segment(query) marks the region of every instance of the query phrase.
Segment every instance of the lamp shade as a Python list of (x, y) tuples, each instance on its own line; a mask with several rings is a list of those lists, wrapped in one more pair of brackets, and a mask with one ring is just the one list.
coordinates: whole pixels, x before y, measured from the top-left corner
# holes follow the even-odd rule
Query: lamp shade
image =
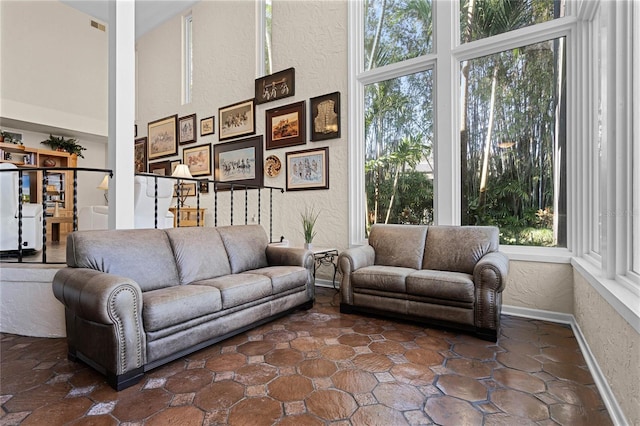
[(98, 189), (107, 191), (108, 189), (109, 180), (109, 176), (107, 175), (105, 175), (99, 186), (96, 188)]
[(190, 171), (188, 166), (183, 164), (178, 164), (172, 175), (172, 177), (185, 178), (192, 178)]

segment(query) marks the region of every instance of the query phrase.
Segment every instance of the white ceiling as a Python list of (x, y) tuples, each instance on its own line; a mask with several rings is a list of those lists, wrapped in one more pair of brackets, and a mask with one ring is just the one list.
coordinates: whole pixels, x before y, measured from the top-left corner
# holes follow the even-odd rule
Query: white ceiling
[[(200, 0), (135, 0), (135, 35), (137, 39), (160, 24), (192, 7), (192, 6)], [(104, 23), (109, 24), (109, 16), (108, 3), (117, 0), (61, 0), (61, 2), (66, 4), (91, 16)]]

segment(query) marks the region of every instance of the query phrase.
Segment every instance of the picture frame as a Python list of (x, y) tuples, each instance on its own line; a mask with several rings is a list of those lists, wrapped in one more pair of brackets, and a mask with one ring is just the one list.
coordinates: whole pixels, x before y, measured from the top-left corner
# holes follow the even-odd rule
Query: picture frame
[(329, 189), (329, 151), (328, 147), (291, 152), (286, 152), (286, 191), (303, 190)]
[(266, 150), (306, 144), (306, 137), (305, 100), (299, 102), (272, 109), (266, 111)]
[(151, 163), (149, 163), (149, 173), (165, 176), (171, 176), (171, 165), (169, 160), (164, 160), (166, 161), (162, 161)]
[(215, 116), (211, 116), (211, 117), (204, 118), (200, 120), (200, 135), (203, 136), (213, 134), (215, 133)]
[(178, 150), (177, 135), (177, 115), (173, 115), (148, 123), (148, 131), (147, 135), (148, 141), (148, 160), (150, 160), (177, 155)]
[(222, 184), (217, 184), (217, 189), (230, 189), (230, 184), (245, 185), (256, 187), (263, 187), (263, 136), (259, 135), (240, 140), (221, 144), (214, 145), (214, 158), (215, 172), (214, 179)]
[(219, 108), (219, 141), (225, 140), (255, 133), (255, 104), (254, 99), (250, 99), (238, 103)]
[(172, 176), (177, 166), (183, 162), (179, 159), (178, 160), (174, 160), (170, 161), (170, 170)]
[(196, 120), (196, 114), (192, 114), (182, 117), (180, 117), (178, 121), (179, 129), (179, 144), (182, 145), (191, 143), (195, 143), (197, 139)]
[(186, 193), (185, 197), (196, 196), (196, 182), (187, 182), (181, 181), (180, 185), (177, 183), (174, 184), (173, 195), (173, 199), (182, 195), (183, 194), (179, 194), (183, 191)]
[(209, 193), (209, 183), (207, 180), (203, 180), (198, 182), (198, 188), (200, 193)]
[(341, 134), (340, 92), (336, 92), (311, 98), (310, 99), (310, 117), (309, 126), (311, 130), (310, 141), (319, 141), (340, 138)]
[(182, 164), (186, 164), (189, 168), (192, 176), (204, 176), (211, 175), (212, 172), (211, 167), (211, 144), (205, 144), (183, 149), (183, 157)]
[(295, 68), (292, 67), (272, 74), (267, 76), (261, 77), (255, 80), (255, 100), (256, 104), (260, 104), (295, 95)]
[(147, 137), (143, 137), (134, 140), (134, 173), (146, 173), (148, 160), (147, 159)]

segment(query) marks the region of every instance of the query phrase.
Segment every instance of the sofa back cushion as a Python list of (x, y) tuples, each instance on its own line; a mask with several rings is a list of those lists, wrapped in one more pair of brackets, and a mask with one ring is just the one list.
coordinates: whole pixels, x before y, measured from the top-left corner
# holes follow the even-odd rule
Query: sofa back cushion
[(486, 226), (429, 226), (422, 265), (422, 269), (440, 270), (473, 274), (473, 270), (477, 262), (487, 253), (497, 251), (499, 247), (499, 228)]
[(217, 228), (225, 247), (231, 268), (231, 273), (238, 273), (254, 269), (262, 268), (268, 266), (266, 255), (266, 250), (268, 243), (268, 238), (264, 229), (259, 225), (240, 225), (236, 226), (225, 226)]
[(175, 257), (181, 284), (188, 284), (192, 282), (214, 278), (229, 274), (231, 270), (225, 247), (216, 228), (208, 227), (182, 227), (165, 230), (172, 246)]
[(371, 229), (369, 237), (369, 243), (375, 250), (375, 265), (393, 266), (420, 269), (422, 262), (427, 232), (427, 226), (417, 225), (374, 224)]
[(88, 268), (129, 278), (137, 282), (143, 291), (158, 289), (178, 284), (178, 273), (171, 245), (165, 231), (158, 229), (130, 229), (126, 230), (112, 230), (78, 231), (70, 233), (67, 238), (66, 254), (68, 267)]

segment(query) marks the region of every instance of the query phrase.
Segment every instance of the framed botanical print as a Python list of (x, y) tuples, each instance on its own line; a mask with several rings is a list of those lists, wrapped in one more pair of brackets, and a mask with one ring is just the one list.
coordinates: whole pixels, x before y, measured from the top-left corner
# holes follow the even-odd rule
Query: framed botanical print
[(177, 115), (173, 115), (168, 117), (148, 123), (148, 142), (148, 159), (151, 160), (176, 155), (178, 151), (177, 134)]

